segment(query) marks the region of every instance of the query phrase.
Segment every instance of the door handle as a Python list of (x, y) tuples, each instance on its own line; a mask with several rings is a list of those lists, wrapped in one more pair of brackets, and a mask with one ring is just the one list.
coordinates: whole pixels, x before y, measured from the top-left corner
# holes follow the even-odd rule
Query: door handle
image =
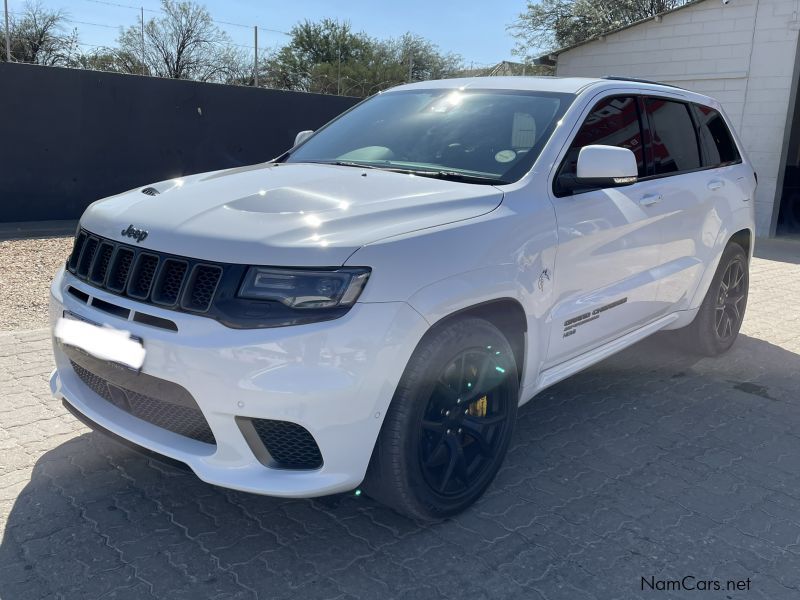
[(651, 195), (646, 195), (642, 197), (639, 201), (639, 205), (644, 207), (651, 206), (658, 203), (662, 200), (662, 194), (649, 194)]
[(724, 182), (720, 180), (711, 180), (707, 185), (708, 189), (712, 191), (714, 191), (718, 190), (724, 186)]

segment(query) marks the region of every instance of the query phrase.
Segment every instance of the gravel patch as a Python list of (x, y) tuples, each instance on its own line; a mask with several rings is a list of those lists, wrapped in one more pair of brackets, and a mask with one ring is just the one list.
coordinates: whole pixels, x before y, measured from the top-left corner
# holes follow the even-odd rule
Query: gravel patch
[(46, 327), (48, 323), (48, 309), (49, 285), (59, 267), (63, 265), (71, 250), (73, 240), (72, 236), (0, 241), (0, 331), (8, 331)]

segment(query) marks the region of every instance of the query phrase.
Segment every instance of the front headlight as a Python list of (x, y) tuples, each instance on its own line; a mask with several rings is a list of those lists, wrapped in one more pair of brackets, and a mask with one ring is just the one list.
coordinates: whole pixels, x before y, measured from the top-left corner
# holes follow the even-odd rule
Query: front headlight
[(237, 294), (241, 298), (277, 301), (290, 308), (303, 309), (313, 309), (343, 307), (348, 307), (356, 302), (370, 274), (370, 270), (365, 268), (346, 268), (328, 271), (295, 270), (261, 267), (250, 267)]

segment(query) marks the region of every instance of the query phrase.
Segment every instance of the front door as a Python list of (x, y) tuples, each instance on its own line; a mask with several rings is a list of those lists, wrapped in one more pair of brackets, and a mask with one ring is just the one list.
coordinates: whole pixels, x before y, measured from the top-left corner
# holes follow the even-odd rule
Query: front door
[(558, 226), (558, 246), (553, 277), (557, 296), (552, 315), (548, 356), (545, 367), (554, 366), (639, 327), (654, 319), (657, 312), (658, 270), (662, 237), (657, 217), (649, 210), (659, 193), (659, 180), (644, 181), (625, 187), (569, 192), (559, 188), (558, 181), (574, 176), (579, 151), (584, 145), (601, 144), (628, 148), (636, 154), (640, 176), (646, 176), (640, 108), (636, 96), (614, 96), (601, 99), (587, 116), (575, 137), (556, 175), (552, 198)]

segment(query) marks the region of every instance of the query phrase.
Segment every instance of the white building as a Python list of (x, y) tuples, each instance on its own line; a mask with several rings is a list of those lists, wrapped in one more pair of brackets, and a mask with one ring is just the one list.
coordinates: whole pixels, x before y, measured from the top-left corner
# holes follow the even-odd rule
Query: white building
[(800, 118), (795, 119), (800, 59), (798, 44), (800, 25), (800, 0), (695, 0), (683, 6), (571, 47), (558, 50), (539, 61), (555, 65), (558, 76), (595, 76), (614, 75), (655, 80), (707, 94), (720, 100), (732, 120), (757, 171), (759, 184), (756, 202), (757, 234), (762, 236), (800, 232)]

